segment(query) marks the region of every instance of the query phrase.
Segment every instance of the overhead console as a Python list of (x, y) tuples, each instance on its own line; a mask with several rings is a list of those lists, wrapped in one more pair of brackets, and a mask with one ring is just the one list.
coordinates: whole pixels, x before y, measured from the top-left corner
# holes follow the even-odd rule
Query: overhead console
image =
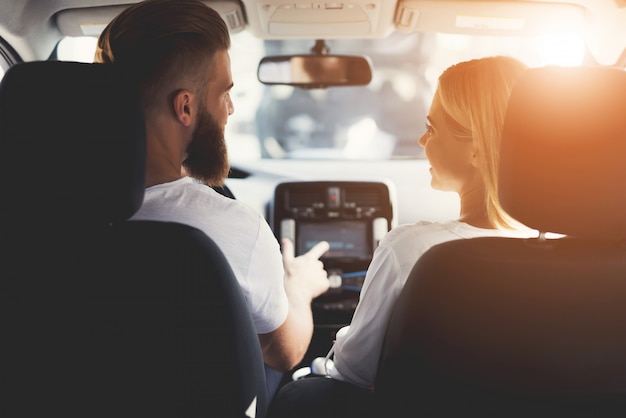
[(328, 316), (328, 321), (337, 322), (335, 313), (343, 313), (348, 321), (356, 305), (365, 274), (379, 241), (392, 228), (394, 215), (393, 195), (388, 184), (383, 182), (349, 181), (303, 181), (281, 183), (276, 186), (272, 209), (272, 227), (277, 238), (290, 238), (294, 243), (297, 255), (301, 255), (323, 240), (329, 242), (331, 248), (322, 258), (331, 282), (331, 290), (315, 300), (313, 304), (317, 317), (316, 322), (320, 323), (320, 316)]
[(366, 38), (377, 37), (383, 38), (393, 30), (393, 19), (397, 0), (357, 0), (341, 1), (299, 0), (243, 0), (247, 14), (250, 30), (257, 36), (268, 39), (295, 38), (303, 37), (324, 39), (333, 38), (356, 37)]

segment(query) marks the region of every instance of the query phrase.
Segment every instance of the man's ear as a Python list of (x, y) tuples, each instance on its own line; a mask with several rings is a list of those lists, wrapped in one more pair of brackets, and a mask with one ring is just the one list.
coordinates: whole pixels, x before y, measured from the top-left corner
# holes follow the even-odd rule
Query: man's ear
[(175, 116), (179, 122), (185, 126), (191, 126), (194, 115), (194, 110), (192, 106), (194, 102), (194, 94), (190, 91), (185, 89), (181, 89), (174, 95), (173, 102), (173, 109)]

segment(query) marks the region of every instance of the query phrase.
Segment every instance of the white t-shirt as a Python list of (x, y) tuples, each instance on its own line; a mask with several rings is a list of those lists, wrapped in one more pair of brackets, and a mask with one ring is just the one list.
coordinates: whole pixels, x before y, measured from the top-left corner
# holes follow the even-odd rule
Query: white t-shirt
[(381, 241), (374, 254), (373, 259), (367, 271), (359, 302), (350, 325), (337, 338), (334, 347), (334, 368), (330, 370), (331, 377), (349, 382), (365, 388), (373, 387), (386, 328), (393, 307), (406, 281), (411, 270), (419, 257), (434, 245), (452, 240), (485, 236), (511, 236), (524, 237), (537, 236), (533, 230), (517, 231), (508, 231), (477, 228), (463, 222), (453, 221), (438, 223), (422, 221), (414, 224), (398, 226), (390, 231)]
[(178, 180), (146, 188), (143, 204), (131, 220), (152, 220), (176, 222), (193, 226), (203, 231), (216, 242), (229, 262), (242, 289), (258, 334), (264, 334), (274, 331), (285, 321), (288, 313), (288, 300), (284, 288), (284, 271), (279, 243), (264, 218), (250, 207), (239, 201), (225, 197), (207, 186), (196, 182), (187, 176)]

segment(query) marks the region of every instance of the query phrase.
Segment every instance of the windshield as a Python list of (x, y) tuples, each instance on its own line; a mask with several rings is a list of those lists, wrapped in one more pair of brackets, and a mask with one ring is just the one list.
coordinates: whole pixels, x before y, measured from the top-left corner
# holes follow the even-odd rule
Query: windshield
[[(257, 64), (264, 55), (307, 54), (315, 44), (315, 40), (260, 40), (244, 31), (232, 34), (231, 63), (235, 86), (231, 92), (235, 110), (225, 129), (231, 162), (265, 159), (322, 159), (377, 160), (425, 158), (417, 141), (424, 131), (426, 116), (439, 74), (450, 65), (468, 59), (501, 54), (514, 56), (532, 66), (551, 64), (580, 65), (586, 54), (581, 41), (567, 39), (562, 41), (531, 38), (473, 36), (429, 33), (394, 33), (387, 38), (358, 40), (325, 40), (332, 54), (366, 55), (372, 60), (373, 76), (370, 85), (308, 90), (280, 85), (266, 86), (257, 81)], [(95, 38), (68, 38), (59, 43), (57, 53), (58, 59), (91, 62), (95, 48)]]

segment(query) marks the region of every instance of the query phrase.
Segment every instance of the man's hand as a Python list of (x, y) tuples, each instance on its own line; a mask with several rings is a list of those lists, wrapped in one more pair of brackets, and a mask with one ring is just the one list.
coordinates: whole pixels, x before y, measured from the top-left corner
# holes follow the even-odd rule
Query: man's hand
[(322, 262), (318, 259), (329, 250), (329, 243), (325, 241), (319, 242), (306, 253), (295, 258), (295, 249), (291, 240), (287, 239), (281, 239), (283, 260), (285, 272), (285, 285), (288, 292), (293, 291), (304, 295), (311, 300), (327, 291), (329, 287), (328, 276)]

